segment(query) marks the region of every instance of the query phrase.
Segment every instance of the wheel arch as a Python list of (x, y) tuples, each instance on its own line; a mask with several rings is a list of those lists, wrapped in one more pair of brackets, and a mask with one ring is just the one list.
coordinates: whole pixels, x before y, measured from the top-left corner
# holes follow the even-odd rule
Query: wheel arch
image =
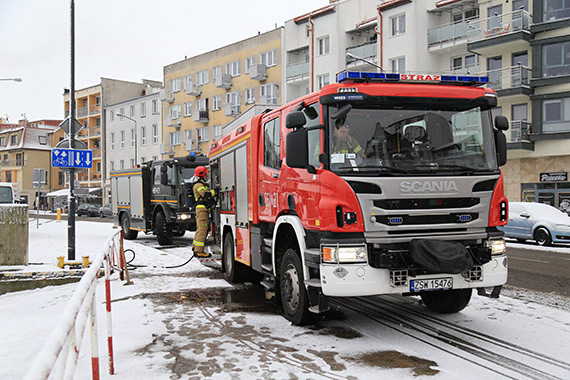
[(278, 218), (273, 234), (272, 258), (274, 275), (278, 276), (280, 259), (289, 248), (291, 248), (297, 252), (303, 266), (303, 276), (305, 280), (308, 279), (308, 274), (306, 270), (305, 262), (303, 253), (306, 247), (305, 240), (305, 231), (300, 220), (297, 216), (287, 215)]

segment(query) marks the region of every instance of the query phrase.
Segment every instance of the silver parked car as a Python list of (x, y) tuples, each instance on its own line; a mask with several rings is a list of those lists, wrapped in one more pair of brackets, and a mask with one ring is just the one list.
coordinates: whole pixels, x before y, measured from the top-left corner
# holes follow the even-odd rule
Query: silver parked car
[(505, 232), (505, 236), (511, 238), (515, 238), (520, 242), (524, 242), (527, 240), (534, 240), (540, 245), (549, 245), (552, 243), (570, 243), (570, 217), (565, 213), (552, 206), (546, 204), (529, 202), (509, 202), (509, 213), (508, 224), (498, 228)]
[(112, 209), (110, 204), (105, 204), (99, 208), (99, 214), (101, 218), (108, 217), (112, 217), (113, 215)]

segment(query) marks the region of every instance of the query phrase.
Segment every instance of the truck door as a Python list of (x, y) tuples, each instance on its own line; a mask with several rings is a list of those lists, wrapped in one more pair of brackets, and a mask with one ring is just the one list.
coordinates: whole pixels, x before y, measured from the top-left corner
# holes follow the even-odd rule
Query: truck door
[(261, 220), (268, 221), (275, 221), (278, 211), (278, 200), (279, 178), (281, 164), (280, 157), (280, 144), (281, 140), (280, 131), (280, 119), (279, 115), (272, 115), (272, 119), (264, 119), (262, 122), (262, 132), (260, 135), (260, 150), (259, 154), (263, 156), (259, 160), (259, 179), (258, 183), (259, 189), (259, 197), (257, 201), (259, 205), (259, 215)]

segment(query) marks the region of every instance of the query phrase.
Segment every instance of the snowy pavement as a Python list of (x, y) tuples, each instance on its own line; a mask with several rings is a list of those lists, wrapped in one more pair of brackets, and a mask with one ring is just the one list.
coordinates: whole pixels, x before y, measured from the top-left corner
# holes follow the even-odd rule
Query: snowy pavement
[[(419, 298), (380, 297), (369, 314), (356, 313), (348, 307), (338, 306), (316, 325), (309, 327), (294, 326), (280, 316), (271, 302), (264, 301), (263, 292), (258, 287), (245, 285), (234, 287), (224, 281), (220, 272), (194, 261), (179, 268), (165, 268), (183, 263), (189, 258), (190, 249), (183, 246), (192, 240), (189, 234), (179, 240), (180, 246), (170, 249), (155, 249), (151, 236), (124, 243), (137, 254), (132, 264), (145, 265), (131, 271), (132, 285), (125, 285), (115, 273), (111, 289), (115, 351), (115, 377), (107, 374), (104, 290), (103, 280), (98, 284), (97, 295), (102, 379), (297, 379), (492, 379), (515, 378), (570, 379), (570, 309), (566, 299), (509, 288), (498, 301), (474, 296), (469, 306), (458, 314), (441, 316), (427, 311), (419, 303)], [(76, 283), (0, 295), (0, 379), (21, 379), (37, 355), (73, 292)], [(39, 229), (30, 221), (30, 262), (38, 264), (29, 267), (55, 268), (56, 258), (67, 253), (67, 222), (41, 219)], [(113, 231), (111, 223), (77, 222), (77, 257), (96, 254)], [(87, 337), (81, 352), (75, 379), (91, 379), (89, 341)], [(414, 318), (391, 318), (399, 313), (413, 314)]]

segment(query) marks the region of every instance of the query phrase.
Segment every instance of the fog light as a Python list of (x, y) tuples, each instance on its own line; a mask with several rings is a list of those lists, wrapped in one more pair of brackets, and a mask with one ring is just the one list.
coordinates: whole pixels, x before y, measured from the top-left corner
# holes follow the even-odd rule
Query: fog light
[(496, 255), (505, 254), (506, 250), (506, 244), (504, 239), (499, 239), (495, 240), (491, 240), (487, 242), (487, 246), (491, 249), (491, 253), (492, 255)]

